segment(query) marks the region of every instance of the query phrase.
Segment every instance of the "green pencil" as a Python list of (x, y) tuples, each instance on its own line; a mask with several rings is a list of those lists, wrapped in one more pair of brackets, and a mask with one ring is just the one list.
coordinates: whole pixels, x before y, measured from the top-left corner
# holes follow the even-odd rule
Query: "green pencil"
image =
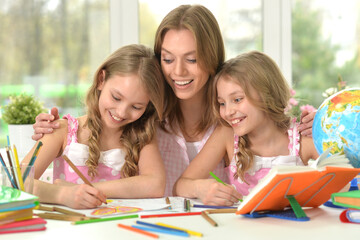
[[(210, 171), (209, 173), (216, 181), (225, 185), (228, 185), (225, 183), (218, 177), (212, 172)], [(244, 200), (241, 199), (237, 199), (241, 202)]]
[(140, 216), (137, 214), (133, 214), (135, 215), (120, 216), (116, 217), (104, 218), (100, 218), (85, 220), (72, 222), (73, 225), (77, 225), (81, 224), (92, 223), (98, 222), (111, 221), (125, 219), (133, 218), (137, 218)]
[(225, 185), (228, 185), (226, 184), (218, 177), (212, 172), (210, 170), (209, 174), (217, 181)]

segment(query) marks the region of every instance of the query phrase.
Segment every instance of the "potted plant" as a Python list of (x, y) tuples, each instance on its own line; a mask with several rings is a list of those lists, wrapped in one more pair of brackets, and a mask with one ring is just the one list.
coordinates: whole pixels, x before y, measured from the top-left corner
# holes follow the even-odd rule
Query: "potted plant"
[(2, 108), (2, 119), (8, 124), (8, 128), (10, 140), (11, 145), (15, 144), (20, 158), (23, 158), (31, 149), (35, 142), (31, 139), (33, 132), (33, 128), (32, 126), (35, 122), (35, 117), (40, 113), (46, 111), (43, 106), (43, 103), (41, 102), (32, 95), (28, 95), (24, 93), (15, 96), (13, 95), (9, 97), (9, 103)]

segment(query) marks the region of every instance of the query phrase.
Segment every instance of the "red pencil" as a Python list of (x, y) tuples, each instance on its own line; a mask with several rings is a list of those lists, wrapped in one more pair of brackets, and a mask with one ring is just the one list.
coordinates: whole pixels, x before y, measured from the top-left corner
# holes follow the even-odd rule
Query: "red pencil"
[(139, 229), (129, 226), (118, 223), (118, 227), (119, 227), (132, 231), (142, 234), (155, 238), (159, 238), (159, 235), (155, 234)]
[(186, 212), (184, 213), (176, 213), (162, 214), (146, 215), (141, 215), (140, 218), (146, 218), (163, 217), (169, 217), (184, 216), (197, 215), (201, 215), (201, 212)]

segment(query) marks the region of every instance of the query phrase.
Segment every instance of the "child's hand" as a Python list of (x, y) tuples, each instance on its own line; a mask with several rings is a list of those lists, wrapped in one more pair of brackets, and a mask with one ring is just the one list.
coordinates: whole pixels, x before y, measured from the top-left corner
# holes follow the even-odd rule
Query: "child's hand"
[(242, 195), (236, 191), (234, 187), (229, 185), (225, 185), (216, 181), (217, 180), (211, 179), (207, 179), (201, 184), (197, 190), (199, 195), (198, 196), (202, 201), (205, 205), (210, 205), (231, 206), (239, 201), (239, 199), (242, 199)]
[(91, 186), (84, 184), (80, 184), (70, 185), (61, 183), (64, 187), (60, 194), (60, 203), (72, 208), (77, 209), (81, 209), (94, 208), (100, 206), (104, 202), (106, 202), (106, 196), (99, 190)]
[(54, 107), (51, 110), (51, 114), (47, 113), (41, 113), (37, 116), (35, 120), (36, 120), (35, 124), (33, 124), (34, 132), (33, 136), (32, 134), (32, 139), (36, 141), (42, 138), (44, 134), (53, 132), (53, 129), (59, 128), (59, 123), (55, 123), (52, 121), (59, 119), (59, 116), (58, 109)]

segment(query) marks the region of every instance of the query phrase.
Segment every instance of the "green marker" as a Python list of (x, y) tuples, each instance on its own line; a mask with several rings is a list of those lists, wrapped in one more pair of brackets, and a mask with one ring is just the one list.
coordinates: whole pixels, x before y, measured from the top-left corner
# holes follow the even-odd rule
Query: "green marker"
[[(209, 174), (218, 182), (223, 184), (224, 185), (228, 185), (225, 183), (218, 177), (212, 172), (210, 170)], [(237, 199), (241, 202), (244, 200), (241, 199)]]

